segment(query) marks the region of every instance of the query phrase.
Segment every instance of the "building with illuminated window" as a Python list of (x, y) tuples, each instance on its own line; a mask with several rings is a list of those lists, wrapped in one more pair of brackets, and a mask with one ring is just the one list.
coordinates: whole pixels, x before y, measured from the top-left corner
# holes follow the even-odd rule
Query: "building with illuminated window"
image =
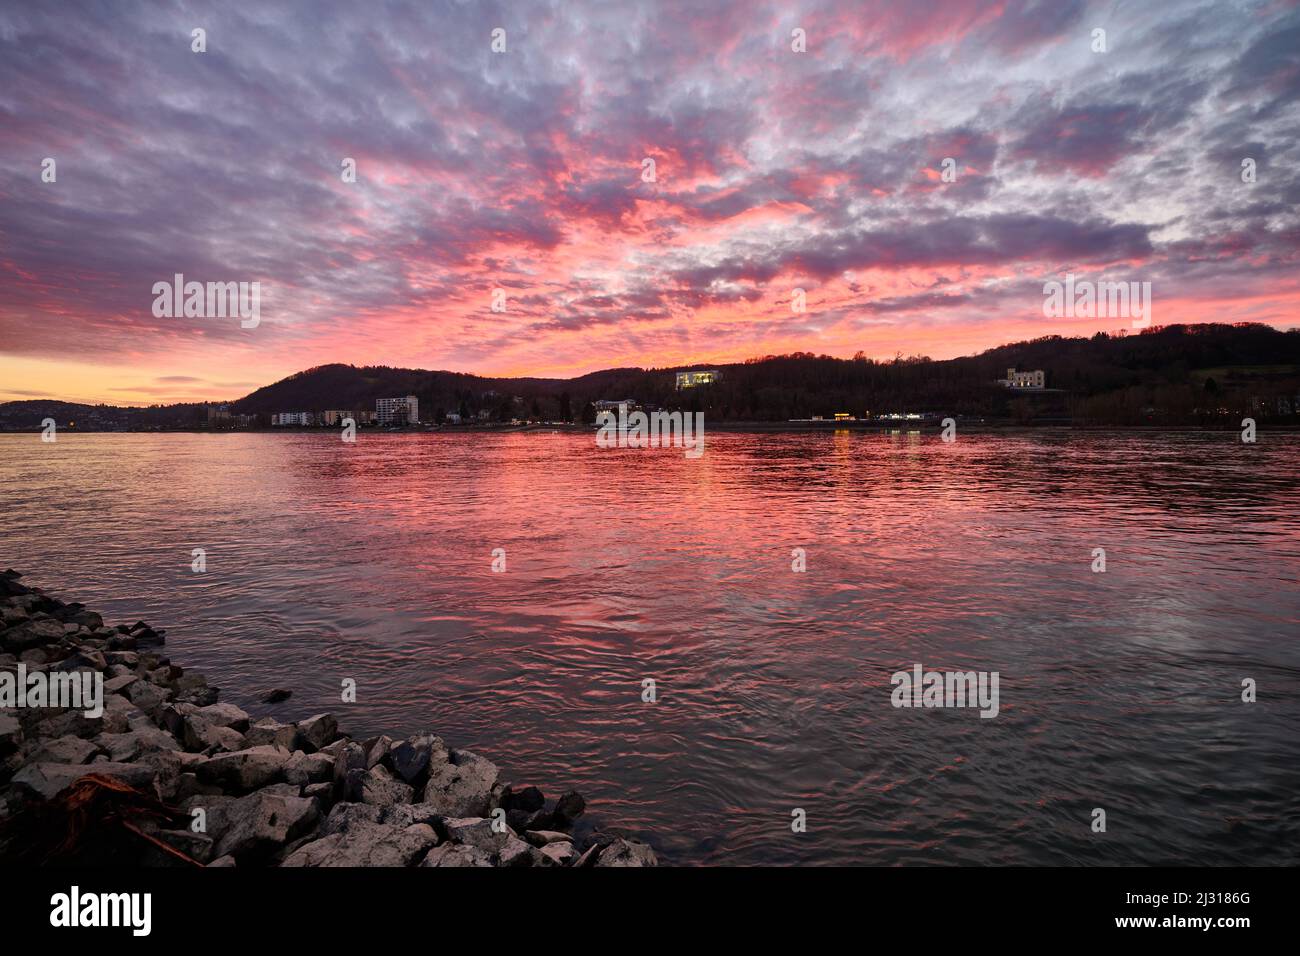
[(1015, 368), (1009, 368), (1005, 379), (999, 380), (999, 384), (1012, 389), (1045, 389), (1045, 374), (1042, 370), (1018, 372)]
[(419, 423), (418, 410), (418, 399), (411, 394), (404, 397), (377, 399), (375, 416), (378, 424), (383, 425), (415, 424)]
[(693, 370), (676, 373), (676, 389), (680, 390), (706, 384), (710, 384), (718, 380), (720, 373), (716, 370)]
[(309, 426), (315, 424), (315, 417), (313, 413), (309, 412), (295, 412), (291, 413), (283, 413), (273, 414), (271, 422), (273, 426)]

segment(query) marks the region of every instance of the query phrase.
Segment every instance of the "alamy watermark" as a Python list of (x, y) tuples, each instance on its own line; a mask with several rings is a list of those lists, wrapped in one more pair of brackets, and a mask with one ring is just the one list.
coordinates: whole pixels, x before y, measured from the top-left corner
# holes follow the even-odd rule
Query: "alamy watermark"
[(15, 671), (0, 671), (0, 708), (57, 708), (82, 711), (86, 718), (99, 718), (103, 713), (103, 672), (85, 670), (61, 672), (27, 671), (25, 663), (19, 662)]
[(921, 663), (916, 663), (911, 671), (898, 671), (891, 676), (891, 684), (896, 685), (890, 699), (894, 708), (956, 708), (979, 707), (981, 718), (993, 718), (999, 714), (999, 672), (975, 671), (924, 672)]
[(698, 459), (704, 452), (704, 417), (702, 412), (645, 412), (636, 410), (629, 413), (626, 405), (619, 405), (617, 417), (613, 411), (599, 411), (596, 417), (598, 428), (596, 438), (597, 446), (603, 448), (638, 448), (679, 447), (684, 449), (685, 458)]
[(1077, 280), (1073, 273), (1067, 273), (1064, 283), (1052, 280), (1043, 285), (1043, 315), (1048, 318), (1076, 317), (1085, 318), (1132, 318), (1133, 328), (1145, 328), (1151, 325), (1153, 305), (1151, 282), (1121, 282)]
[(154, 283), (152, 291), (155, 298), (152, 309), (154, 318), (214, 318), (239, 317), (241, 327), (247, 329), (256, 328), (260, 322), (260, 282), (209, 282), (185, 281), (183, 274), (176, 273), (172, 282), (162, 281)]
[(74, 884), (67, 893), (56, 893), (51, 898), (50, 926), (57, 928), (72, 928), (85, 927), (96, 928), (113, 927), (130, 928), (134, 937), (150, 936), (152, 895), (146, 892), (116, 893), (83, 892)]

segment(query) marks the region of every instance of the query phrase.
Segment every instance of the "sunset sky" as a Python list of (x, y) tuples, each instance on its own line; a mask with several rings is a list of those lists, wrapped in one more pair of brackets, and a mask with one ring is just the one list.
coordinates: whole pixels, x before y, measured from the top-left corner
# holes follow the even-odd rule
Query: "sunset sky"
[[(568, 376), (603, 368), (734, 361), (776, 352), (963, 355), (1017, 339), (1125, 328), (1125, 319), (1045, 319), (1042, 283), (1064, 275), (1153, 283), (1156, 324), (1227, 320), (1300, 326), (1300, 7), (1296, 2), (856, 1), (411, 3), (212, 4), (6, 3), (0, 8), (0, 400), (45, 397), (126, 404), (235, 398), (298, 370), (334, 361), (502, 374)], [(154, 318), (152, 286), (181, 272), (188, 280), (260, 282), (261, 325), (245, 330), (235, 318)], [(343, 158), (356, 158), (357, 182), (341, 181)], [(793, 289), (807, 289), (807, 312), (791, 311)], [(207, 52), (191, 51), (193, 28), (205, 28)], [(493, 288), (506, 290), (507, 312), (491, 311)], [(1242, 159), (1256, 161), (1257, 182), (1242, 182)], [(791, 51), (794, 29), (806, 30), (807, 53)], [(942, 181), (943, 158), (956, 159), (956, 182)], [(44, 158), (56, 160), (57, 181), (41, 181)], [(506, 52), (492, 52), (493, 29), (505, 29)], [(1094, 29), (1106, 30), (1106, 53), (1094, 52)], [(655, 160), (655, 182), (642, 181), (645, 157)]]

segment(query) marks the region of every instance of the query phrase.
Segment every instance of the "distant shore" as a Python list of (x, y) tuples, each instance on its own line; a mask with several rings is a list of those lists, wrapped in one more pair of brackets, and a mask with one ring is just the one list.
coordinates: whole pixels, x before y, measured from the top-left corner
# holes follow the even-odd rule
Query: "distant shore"
[[(1241, 430), (1239, 421), (1210, 425), (1184, 424), (1095, 424), (1060, 422), (1025, 423), (1021, 422), (956, 418), (956, 426), (960, 432), (1005, 433), (1053, 431), (1102, 432), (1114, 431), (1163, 433), (1178, 432), (1233, 432)], [(706, 430), (717, 432), (838, 432), (940, 431), (942, 419), (882, 421), (760, 422), (706, 421)], [(357, 435), (466, 434), (549, 433), (595, 433), (595, 424), (548, 424), (509, 424), (430, 426), (395, 428), (361, 427)], [(116, 429), (64, 428), (58, 434), (163, 434), (167, 433), (228, 435), (251, 434), (311, 434), (334, 435), (338, 430), (319, 426), (276, 426), (270, 427), (215, 429), (202, 427), (183, 427)], [(1265, 423), (1260, 430), (1274, 433), (1300, 432), (1300, 424)], [(41, 428), (0, 429), (0, 434), (40, 435)]]

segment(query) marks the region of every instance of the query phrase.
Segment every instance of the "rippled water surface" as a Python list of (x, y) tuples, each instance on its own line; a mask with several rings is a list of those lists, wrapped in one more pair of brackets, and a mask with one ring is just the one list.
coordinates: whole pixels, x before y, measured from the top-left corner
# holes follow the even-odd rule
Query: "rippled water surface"
[[(168, 653), (222, 687), (224, 700), (287, 719), (332, 709), (355, 736), (429, 729), (495, 760), (508, 778), (586, 794), (594, 822), (642, 835), (673, 863), (1292, 863), (1300, 859), (1300, 435), (1266, 435), (1246, 446), (1234, 434), (1039, 433), (962, 437), (951, 446), (928, 434), (709, 434), (704, 457), (688, 461), (679, 450), (598, 450), (590, 434), (369, 435), (348, 446), (332, 436), (307, 434), (62, 435), (51, 445), (32, 435), (0, 435), (0, 563), (26, 572), (26, 582), (86, 603), (114, 623), (141, 618), (168, 629)], [(890, 674), (920, 662), (928, 669), (999, 671), (1001, 714), (988, 720), (973, 710), (893, 709)], [(257, 701), (270, 686), (293, 688), (292, 701), (270, 707)], [(358, 702), (339, 703), (341, 679), (358, 681)], [(1107, 809), (1107, 833), (1089, 832), (1092, 808)], [(207, 549), (207, 573), (190, 571), (191, 548)], [(791, 833), (791, 809), (807, 810), (808, 833)], [(1258, 682), (1259, 703), (1240, 702), (1245, 677)], [(506, 549), (507, 573), (492, 573), (492, 549)], [(792, 572), (792, 549), (806, 548), (807, 572)], [(657, 682), (657, 703), (642, 703), (643, 679)], [(1094, 548), (1105, 548), (1107, 572), (1092, 573)]]

